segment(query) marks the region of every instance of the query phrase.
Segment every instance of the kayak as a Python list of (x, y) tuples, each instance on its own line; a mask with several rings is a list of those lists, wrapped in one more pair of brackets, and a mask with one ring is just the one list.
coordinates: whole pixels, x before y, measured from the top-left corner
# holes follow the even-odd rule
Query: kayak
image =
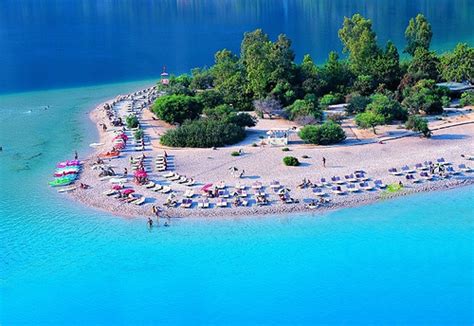
[(79, 172), (77, 171), (71, 170), (67, 170), (65, 171), (56, 171), (58, 172), (54, 173), (54, 177), (61, 177), (72, 174), (76, 174)]
[(94, 148), (99, 147), (105, 144), (103, 143), (93, 143), (89, 144), (89, 146)]
[(68, 185), (70, 186), (66, 186), (58, 189), (58, 193), (60, 193), (76, 190), (76, 186), (74, 185)]
[(118, 151), (114, 151), (105, 153), (99, 155), (99, 157), (104, 158), (114, 158), (119, 156), (120, 154), (120, 152)]
[(80, 171), (80, 167), (66, 167), (62, 168), (57, 168), (55, 172), (59, 174), (64, 172), (65, 173), (67, 174), (72, 172), (73, 173), (78, 173)]
[(49, 181), (49, 185), (53, 187), (60, 186), (65, 186), (70, 184), (74, 181), (67, 178), (59, 178), (54, 180), (50, 182)]
[(58, 168), (61, 168), (71, 166), (79, 166), (83, 163), (78, 160), (66, 160), (68, 161), (59, 162), (57, 165)]

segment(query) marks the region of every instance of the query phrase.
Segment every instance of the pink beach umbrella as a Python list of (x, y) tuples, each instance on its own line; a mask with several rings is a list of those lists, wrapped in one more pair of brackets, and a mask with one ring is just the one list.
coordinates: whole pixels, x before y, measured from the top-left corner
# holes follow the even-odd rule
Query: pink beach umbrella
[(118, 184), (115, 185), (111, 188), (114, 190), (119, 190), (123, 188), (123, 186)]
[(123, 191), (123, 194), (127, 196), (128, 195), (135, 192), (135, 190), (131, 189), (127, 189)]
[(137, 170), (134, 175), (134, 176), (139, 178), (143, 178), (147, 177), (147, 175), (146, 171), (142, 170)]
[(212, 183), (207, 183), (209, 184), (205, 184), (201, 189), (201, 191), (207, 192), (213, 185)]

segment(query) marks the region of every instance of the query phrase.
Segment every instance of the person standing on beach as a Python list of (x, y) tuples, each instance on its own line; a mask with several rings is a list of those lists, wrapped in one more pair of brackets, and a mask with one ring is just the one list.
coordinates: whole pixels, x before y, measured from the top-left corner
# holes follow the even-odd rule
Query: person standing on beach
[(123, 172), (124, 177), (127, 177), (128, 173), (128, 172), (127, 168), (124, 168), (124, 174)]
[(324, 156), (322, 159), (323, 166), (325, 169), (326, 165), (326, 159)]

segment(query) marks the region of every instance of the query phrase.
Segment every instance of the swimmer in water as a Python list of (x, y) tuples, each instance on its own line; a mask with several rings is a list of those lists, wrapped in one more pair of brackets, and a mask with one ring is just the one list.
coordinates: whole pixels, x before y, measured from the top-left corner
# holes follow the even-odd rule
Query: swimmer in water
[(149, 230), (150, 229), (153, 227), (153, 220), (152, 219), (148, 217), (148, 221), (147, 222)]

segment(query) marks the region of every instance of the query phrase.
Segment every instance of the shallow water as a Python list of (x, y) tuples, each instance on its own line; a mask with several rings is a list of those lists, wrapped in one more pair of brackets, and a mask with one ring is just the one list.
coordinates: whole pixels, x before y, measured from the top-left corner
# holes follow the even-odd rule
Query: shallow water
[(106, 1), (86, 0), (76, 1), (40, 0), (2, 0), (0, 11), (0, 93), (98, 84), (120, 81), (141, 80), (159, 75), (164, 64), (171, 73), (187, 72), (193, 67), (212, 64), (215, 51), (225, 48), (238, 52), (243, 33), (261, 27), (274, 39), (281, 33), (286, 33), (292, 40), (298, 61), (308, 52), (318, 62), (323, 62), (331, 50), (341, 51), (341, 43), (336, 34), (344, 18), (358, 12), (373, 20), (374, 28), (382, 45), (389, 39), (393, 40), (401, 52), (405, 45), (404, 32), (409, 19), (421, 12), (426, 15), (433, 27), (434, 36), (431, 47), (438, 51), (450, 49), (458, 42), (468, 42), (473, 45), (472, 21), (474, 9), (474, 0), (316, 0), (189, 0), (185, 1), (167, 0), (152, 1), (136, 0)]
[(95, 141), (96, 132), (86, 118), (86, 114), (94, 105), (114, 96), (150, 83), (142, 82), (0, 96), (0, 144), (4, 149), (0, 156), (0, 324), (133, 324), (156, 323), (183, 324), (213, 323), (218, 324), (295, 323), (374, 324), (470, 324), (474, 322), (473, 291), (473, 239), (474, 187), (407, 197), (359, 208), (347, 209), (320, 215), (299, 215), (275, 217), (173, 220), (170, 228), (159, 227), (148, 232), (143, 219), (123, 219), (76, 205), (46, 186), (56, 161), (70, 157), (77, 148), (82, 157), (87, 151), (87, 144)]

